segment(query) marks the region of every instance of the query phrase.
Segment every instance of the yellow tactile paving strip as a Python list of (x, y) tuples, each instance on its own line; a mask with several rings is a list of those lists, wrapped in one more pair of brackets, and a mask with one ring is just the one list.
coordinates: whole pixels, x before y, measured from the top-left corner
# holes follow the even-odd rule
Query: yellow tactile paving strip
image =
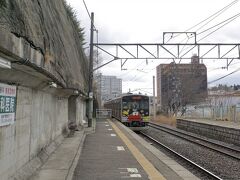
[(165, 180), (165, 179), (160, 173), (147, 159), (133, 144), (124, 134), (114, 123), (109, 120), (108, 121), (111, 125), (115, 131), (122, 140), (127, 146), (128, 148), (139, 163), (143, 168), (148, 175), (150, 180)]

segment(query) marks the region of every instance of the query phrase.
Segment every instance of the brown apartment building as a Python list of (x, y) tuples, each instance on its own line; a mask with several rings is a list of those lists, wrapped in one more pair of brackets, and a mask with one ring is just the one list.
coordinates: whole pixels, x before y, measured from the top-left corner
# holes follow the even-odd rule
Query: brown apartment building
[(198, 56), (192, 56), (191, 63), (187, 64), (178, 64), (174, 63), (166, 64), (160, 64), (157, 68), (157, 103), (161, 108), (162, 110), (167, 111), (173, 104), (177, 104), (183, 106), (187, 104), (191, 104), (200, 102), (204, 101), (207, 97), (207, 69), (204, 64), (200, 64)]

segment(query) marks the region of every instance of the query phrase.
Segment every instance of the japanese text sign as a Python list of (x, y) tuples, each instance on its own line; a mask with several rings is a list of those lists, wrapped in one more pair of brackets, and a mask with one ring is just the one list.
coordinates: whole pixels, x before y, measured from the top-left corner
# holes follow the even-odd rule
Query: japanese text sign
[(16, 86), (12, 86), (0, 83), (0, 126), (4, 126), (7, 125), (12, 124), (14, 123), (16, 108)]

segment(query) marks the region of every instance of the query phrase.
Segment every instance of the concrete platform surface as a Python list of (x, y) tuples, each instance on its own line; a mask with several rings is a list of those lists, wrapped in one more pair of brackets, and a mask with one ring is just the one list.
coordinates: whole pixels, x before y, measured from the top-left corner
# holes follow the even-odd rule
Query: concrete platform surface
[(50, 156), (46, 162), (35, 174), (30, 180), (112, 180), (133, 179), (168, 180), (186, 180), (199, 179), (173, 160), (162, 153), (132, 131), (117, 121), (113, 120), (102, 119), (94, 122), (94, 128), (86, 128), (82, 131), (77, 131), (73, 137), (65, 138), (57, 150)]
[(146, 174), (143, 169), (129, 151), (108, 122), (105, 118), (104, 120), (96, 121), (96, 128), (95, 133), (90, 134), (86, 136), (80, 158), (77, 167), (76, 167), (73, 180), (109, 180), (131, 179), (131, 177), (135, 179), (140, 176), (145, 179), (148, 179)]
[(184, 179), (186, 180), (199, 179), (173, 160), (162, 153), (132, 131), (117, 121), (103, 119), (96, 121), (96, 128), (95, 132), (86, 136), (78, 163), (74, 173), (73, 180), (120, 180), (124, 179), (165, 180), (179, 180)]
[(85, 137), (85, 134), (83, 130), (81, 131), (76, 131), (74, 135), (75, 136), (65, 138), (62, 143), (57, 150), (53, 153), (42, 167), (36, 172), (34, 176), (29, 179), (33, 180), (71, 180), (73, 175), (74, 170), (76, 166), (76, 163), (79, 157), (81, 152), (81, 148)]

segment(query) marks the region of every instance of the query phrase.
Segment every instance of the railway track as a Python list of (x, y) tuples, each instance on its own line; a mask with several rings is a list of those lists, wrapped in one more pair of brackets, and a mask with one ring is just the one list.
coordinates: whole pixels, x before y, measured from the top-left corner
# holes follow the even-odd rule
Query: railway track
[(204, 147), (212, 150), (234, 159), (240, 160), (240, 149), (235, 148), (209, 140), (192, 134), (175, 129), (153, 123), (149, 123), (149, 126), (156, 129), (160, 130), (175, 136), (179, 137), (183, 139), (191, 142)]
[(143, 132), (140, 132), (141, 135), (147, 138), (151, 141), (152, 141), (158, 145), (159, 146), (160, 146), (169, 152), (173, 154), (179, 158), (183, 161), (190, 165), (192, 167), (193, 167), (202, 174), (206, 177), (208, 177), (210, 179), (215, 179), (222, 180), (222, 178), (218, 177), (218, 176), (211, 172), (199, 165), (187, 158), (175, 151), (169, 147), (160, 142), (156, 139)]
[[(148, 129), (143, 131), (145, 134), (168, 147), (169, 148), (193, 162), (204, 169), (210, 172), (218, 177), (218, 178), (211, 177), (195, 166), (195, 165), (188, 165), (192, 163), (185, 163), (187, 161), (174, 154), (162, 146), (155, 142), (152, 144), (157, 147), (161, 149), (174, 158), (178, 162), (202, 179), (227, 179), (238, 180), (240, 176), (240, 147), (222, 142), (211, 139), (201, 136), (164, 125), (150, 123)], [(205, 178), (205, 175), (210, 178)]]

